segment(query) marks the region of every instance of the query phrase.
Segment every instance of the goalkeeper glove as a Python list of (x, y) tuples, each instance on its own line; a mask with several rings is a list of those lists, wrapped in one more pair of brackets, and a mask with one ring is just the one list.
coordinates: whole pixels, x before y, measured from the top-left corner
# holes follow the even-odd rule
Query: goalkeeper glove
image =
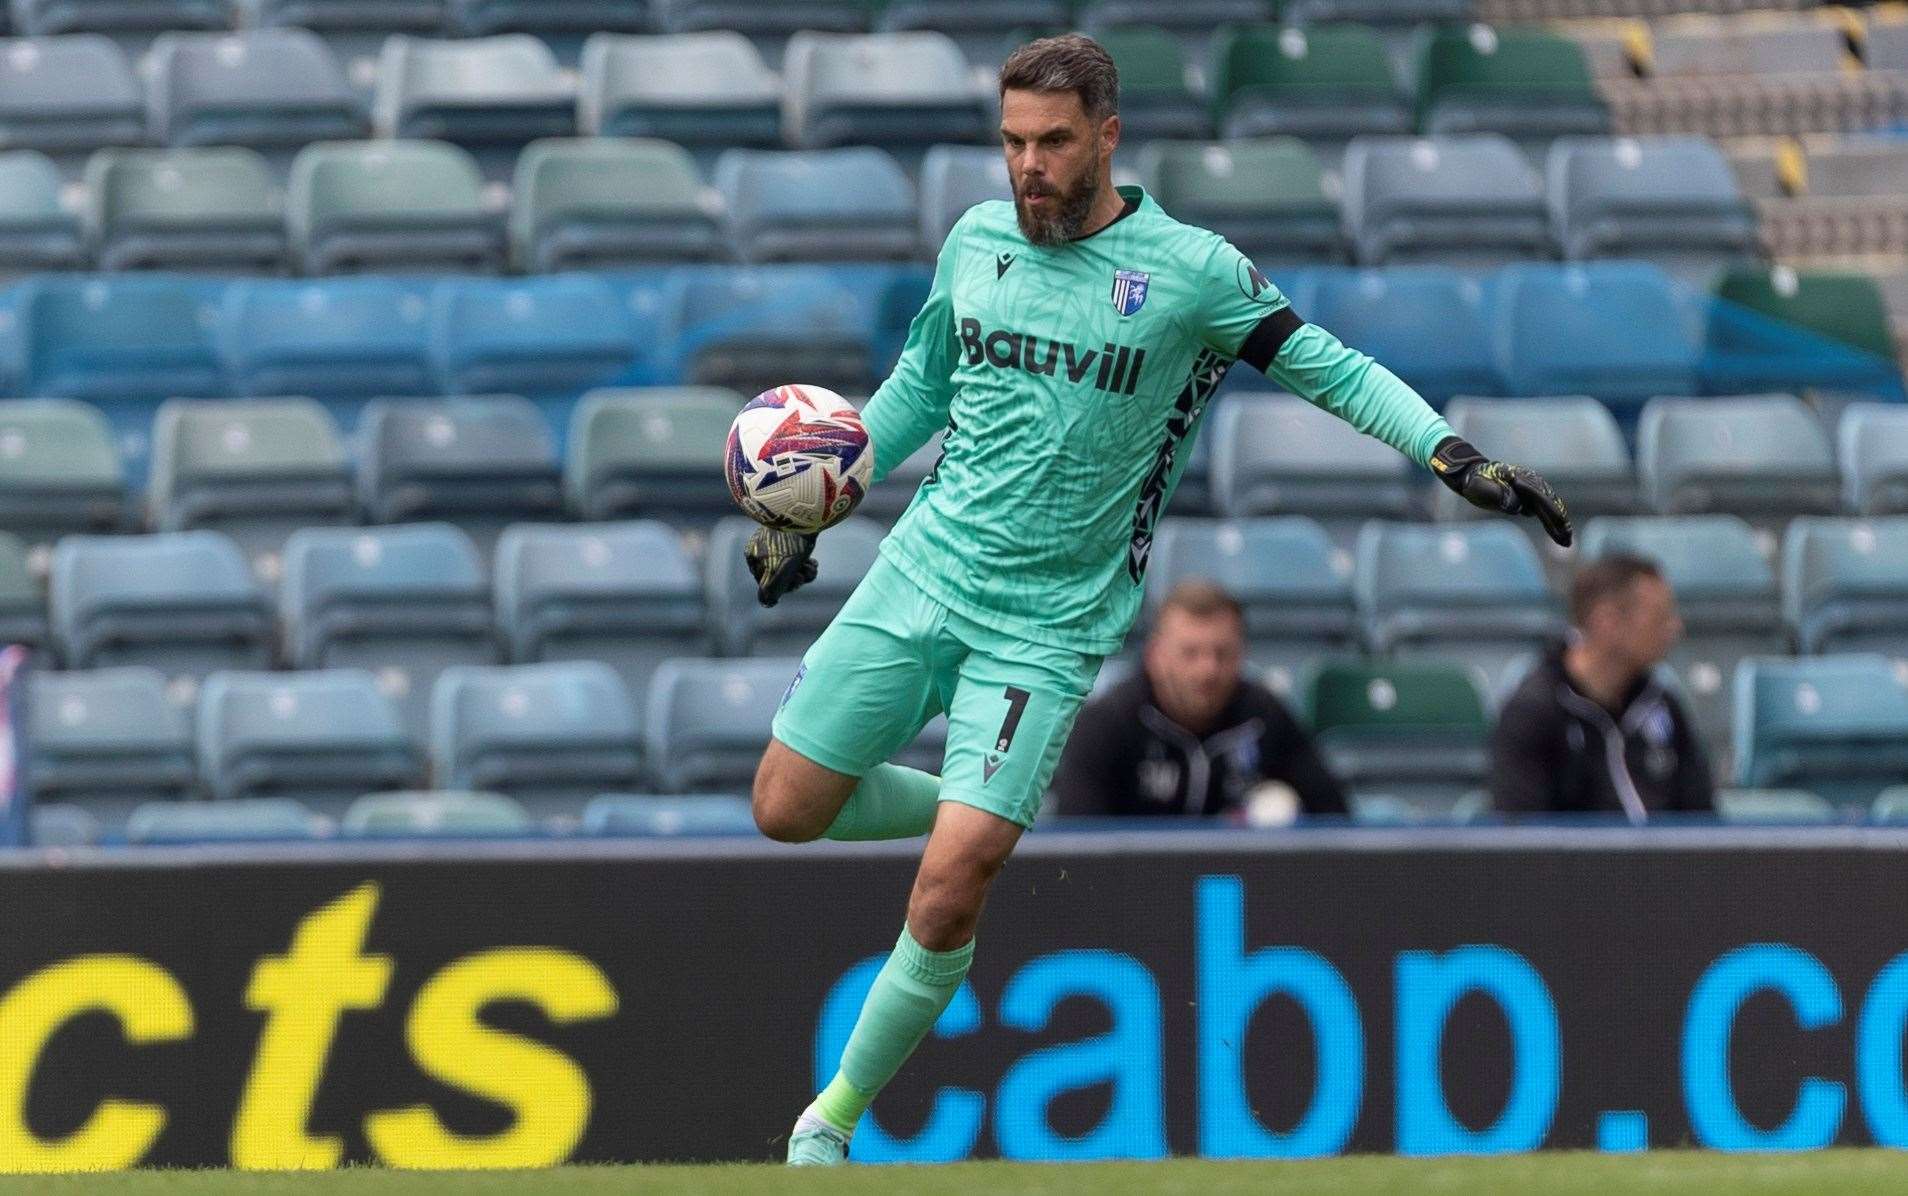
[(746, 543), (744, 551), (748, 569), (758, 585), (758, 600), (765, 607), (773, 607), (782, 597), (818, 577), (818, 565), (811, 557), (817, 537), (813, 534), (784, 531), (762, 526), (757, 528)]
[(1505, 514), (1535, 516), (1551, 539), (1560, 546), (1569, 547), (1574, 535), (1566, 506), (1542, 477), (1527, 467), (1487, 459), (1469, 443), (1453, 435), (1439, 443), (1430, 461), (1432, 470), (1444, 484), (1476, 507)]

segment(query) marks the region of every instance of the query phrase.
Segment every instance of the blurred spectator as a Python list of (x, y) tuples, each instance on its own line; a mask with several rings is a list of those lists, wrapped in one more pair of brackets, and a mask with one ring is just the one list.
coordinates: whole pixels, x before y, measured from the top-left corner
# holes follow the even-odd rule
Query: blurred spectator
[(1713, 786), (1706, 752), (1683, 705), (1653, 672), (1681, 637), (1682, 625), (1674, 594), (1655, 563), (1636, 556), (1611, 555), (1580, 569), (1571, 592), (1572, 639), (1552, 649), (1504, 705), (1493, 738), (1493, 797), (1498, 810), (1511, 813), (1618, 812), (1637, 824), (1660, 811), (1705, 812), (1713, 810)]
[(1244, 623), (1240, 605), (1217, 584), (1195, 580), (1181, 583), (1165, 598), (1145, 650), (1143, 669), (1082, 708), (1055, 779), (1056, 811), (1068, 815), (1226, 815), (1259, 823), (1289, 822), (1297, 814), (1345, 814), (1346, 799), (1318, 757), (1307, 735), (1270, 690), (1243, 677)]

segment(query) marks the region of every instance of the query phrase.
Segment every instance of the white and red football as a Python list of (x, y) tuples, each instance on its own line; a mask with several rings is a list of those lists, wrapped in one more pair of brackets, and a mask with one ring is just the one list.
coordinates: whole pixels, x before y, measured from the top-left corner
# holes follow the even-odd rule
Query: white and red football
[(875, 457), (859, 412), (842, 396), (819, 386), (790, 384), (759, 394), (738, 413), (728, 433), (725, 474), (735, 503), (749, 516), (774, 529), (813, 533), (834, 525), (852, 513), (870, 486)]

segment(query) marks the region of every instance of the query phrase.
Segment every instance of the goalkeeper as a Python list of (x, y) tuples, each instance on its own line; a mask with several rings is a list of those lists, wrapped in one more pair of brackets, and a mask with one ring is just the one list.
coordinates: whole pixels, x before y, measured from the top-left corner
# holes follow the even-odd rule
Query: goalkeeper
[[(1002, 137), (1014, 198), (974, 206), (951, 230), (897, 367), (864, 409), (879, 478), (944, 428), (943, 454), (838, 617), (809, 649), (785, 696), (753, 785), (753, 815), (763, 834), (787, 842), (928, 837), (897, 943), (868, 994), (834, 1077), (798, 1118), (787, 1147), (790, 1164), (842, 1163), (858, 1119), (927, 1033), (967, 974), (985, 892), (1036, 812), (1069, 730), (1105, 655), (1119, 648), (1136, 614), (1155, 525), (1176, 486), (1214, 389), (1238, 360), (1422, 464), (1475, 505), (1506, 514), (1535, 516), (1559, 545), (1572, 539), (1564, 505), (1531, 470), (1486, 459), (1388, 370), (1301, 319), (1277, 289), (1223, 237), (1173, 221), (1141, 188), (1113, 186), (1111, 161), (1120, 133), (1116, 68), (1096, 41), (1073, 34), (1023, 45), (1001, 68)], [(765, 605), (815, 576), (811, 537), (759, 529), (746, 552)], [(949, 718), (941, 777), (886, 763), (938, 712)]]

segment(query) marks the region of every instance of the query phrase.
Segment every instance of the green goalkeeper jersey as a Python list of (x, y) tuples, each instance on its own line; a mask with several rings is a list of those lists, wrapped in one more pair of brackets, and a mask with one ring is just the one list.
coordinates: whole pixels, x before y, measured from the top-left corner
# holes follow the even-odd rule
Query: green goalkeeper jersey
[(1279, 290), (1222, 236), (1175, 221), (1139, 188), (1121, 187), (1126, 214), (1095, 233), (1055, 247), (1036, 246), (1021, 234), (1011, 202), (987, 202), (970, 209), (952, 229), (939, 255), (930, 295), (911, 326), (899, 363), (864, 409), (880, 478), (944, 427), (943, 455), (882, 547), (883, 554), (935, 600), (970, 618), (1032, 641), (1100, 656), (1118, 649), (1137, 613), (1155, 526), (1182, 473), (1213, 392), (1234, 362), (1243, 358), (1284, 386), (1424, 464), (1450, 429), (1413, 391), (1380, 365), (1299, 319)]

